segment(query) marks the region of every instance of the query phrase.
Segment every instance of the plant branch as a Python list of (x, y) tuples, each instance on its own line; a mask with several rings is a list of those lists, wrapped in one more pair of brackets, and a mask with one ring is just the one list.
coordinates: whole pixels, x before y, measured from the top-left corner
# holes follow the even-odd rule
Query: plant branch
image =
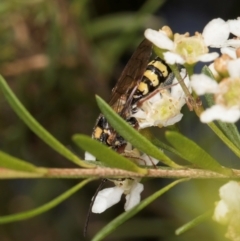
[(160, 169), (149, 169), (147, 174), (145, 175), (114, 168), (99, 168), (92, 169), (70, 168), (65, 168), (67, 169), (59, 168), (49, 168), (47, 173), (21, 172), (3, 168), (0, 169), (0, 179), (17, 179), (22, 178), (26, 179), (39, 178), (56, 178), (73, 179), (94, 177), (105, 178), (133, 177), (170, 178), (181, 178), (204, 179), (214, 179), (218, 178), (223, 179), (236, 178), (240, 178), (240, 170), (233, 169), (233, 174), (231, 177), (220, 174), (210, 171), (198, 169), (172, 169), (168, 168)]

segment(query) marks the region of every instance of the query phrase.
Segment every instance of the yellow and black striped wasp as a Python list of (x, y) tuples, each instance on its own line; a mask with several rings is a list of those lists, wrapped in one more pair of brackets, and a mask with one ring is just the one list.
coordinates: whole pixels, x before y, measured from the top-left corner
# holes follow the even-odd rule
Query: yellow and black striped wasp
[[(143, 40), (140, 44), (137, 49), (133, 54), (125, 67), (121, 75), (112, 91), (112, 94), (110, 99), (109, 104), (122, 118), (126, 120), (128, 118), (131, 111), (131, 103), (135, 92), (141, 80), (145, 70), (150, 58), (152, 50), (152, 44), (147, 40)], [(110, 147), (118, 152), (122, 152), (124, 149), (126, 143), (124, 139), (110, 126), (106, 118), (101, 114), (100, 115), (97, 120), (92, 134), (92, 138), (97, 140)], [(134, 120), (129, 120), (130, 124), (134, 125)]]
[[(114, 88), (113, 89), (109, 104), (116, 112), (132, 126), (137, 129), (138, 125), (137, 120), (130, 115), (137, 112), (138, 103), (155, 91), (159, 88), (161, 84), (167, 85), (172, 83), (174, 77), (172, 71), (166, 63), (158, 57), (150, 62), (149, 61), (152, 51), (152, 43), (145, 39), (144, 39), (133, 54), (124, 69)], [(110, 147), (121, 154), (126, 146), (126, 141), (112, 128), (105, 117), (101, 114), (100, 114), (93, 129), (92, 138), (97, 140)]]

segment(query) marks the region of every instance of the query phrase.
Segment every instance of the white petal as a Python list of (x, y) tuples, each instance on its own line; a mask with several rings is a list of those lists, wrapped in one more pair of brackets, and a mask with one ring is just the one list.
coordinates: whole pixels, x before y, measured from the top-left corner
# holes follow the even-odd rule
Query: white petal
[(126, 202), (124, 207), (125, 211), (127, 211), (134, 207), (135, 206), (139, 203), (141, 199), (140, 195), (143, 190), (144, 189), (143, 184), (137, 182), (132, 188), (130, 193), (127, 195), (126, 196)]
[(222, 19), (220, 18), (216, 18), (218, 19), (214, 19), (207, 24), (204, 29), (202, 34), (204, 39), (205, 44), (208, 46), (215, 46), (217, 47), (221, 45), (228, 39), (229, 33), (229, 27), (227, 23)]
[(220, 120), (224, 122), (233, 123), (237, 121), (240, 117), (240, 112), (238, 108), (235, 108), (227, 109), (224, 107), (219, 105), (215, 105), (207, 109), (201, 114), (200, 119), (203, 123), (208, 123), (214, 120)]
[(222, 54), (226, 54), (232, 58), (235, 59), (237, 58), (236, 53), (236, 49), (231, 47), (223, 47), (222, 49), (221, 47), (221, 52)]
[(228, 70), (230, 77), (234, 78), (237, 77), (239, 78), (240, 76), (240, 58), (237, 59), (228, 61)]
[(236, 36), (240, 37), (240, 18), (232, 20), (228, 20), (227, 22), (229, 25), (230, 32)]
[(91, 161), (96, 161), (96, 157), (94, 156), (90, 153), (89, 152), (85, 152), (85, 155), (84, 160)]
[(240, 185), (238, 182), (234, 181), (229, 181), (229, 182), (222, 186), (219, 190), (220, 196), (223, 201), (227, 204), (230, 210), (233, 210), (240, 211)]
[(134, 117), (138, 119), (146, 119), (146, 113), (141, 109), (140, 108), (137, 112), (132, 115)]
[(199, 95), (202, 95), (206, 93), (216, 93), (217, 91), (218, 86), (217, 82), (212, 79), (209, 77), (203, 74), (193, 74), (191, 78), (191, 86), (195, 92)]
[(154, 122), (147, 120), (140, 120), (138, 124), (139, 124), (139, 130), (142, 129), (149, 128), (147, 127), (152, 127), (154, 124)]
[(160, 161), (150, 156), (148, 156), (148, 155), (144, 153), (140, 158), (144, 161), (141, 161), (144, 163), (141, 163), (142, 165), (151, 166), (155, 165)]
[(98, 193), (92, 208), (92, 212), (95, 213), (101, 213), (103, 212), (110, 207), (119, 202), (124, 191), (122, 188), (117, 187), (113, 187), (111, 188), (107, 188), (102, 190)]
[(150, 29), (146, 29), (144, 33), (145, 37), (155, 45), (160, 48), (163, 49), (172, 50), (174, 48), (174, 44), (172, 40), (167, 37), (163, 32), (161, 32), (154, 30)]
[(226, 43), (223, 44), (223, 48), (225, 46), (230, 46), (235, 48), (239, 48), (240, 46), (240, 39), (230, 39), (224, 42)]
[(171, 52), (166, 52), (164, 53), (163, 53), (165, 61), (169, 64), (172, 65), (176, 63), (180, 64), (184, 64), (185, 62), (185, 60), (179, 55), (175, 53)]
[(214, 220), (222, 224), (226, 224), (228, 221), (228, 216), (229, 212), (228, 205), (222, 200), (220, 200), (217, 204), (217, 206), (215, 208), (213, 218)]
[(155, 122), (155, 126), (163, 126), (165, 127), (173, 125), (178, 122), (182, 119), (183, 115), (182, 113), (179, 113), (175, 115), (171, 118), (169, 118), (165, 120), (160, 120)]
[(214, 60), (220, 55), (216, 52), (211, 52), (213, 53), (209, 53), (198, 56), (197, 60), (203, 62), (209, 62)]

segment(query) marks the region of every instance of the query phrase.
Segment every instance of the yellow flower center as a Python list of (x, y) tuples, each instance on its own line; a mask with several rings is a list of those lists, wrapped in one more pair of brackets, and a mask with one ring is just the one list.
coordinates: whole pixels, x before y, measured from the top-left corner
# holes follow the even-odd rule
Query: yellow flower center
[(227, 106), (225, 107), (229, 107), (238, 106), (240, 109), (240, 94), (239, 96), (240, 90), (240, 78), (226, 78), (228, 79), (224, 79), (219, 85), (219, 89), (220, 91), (219, 93), (215, 95), (215, 101), (220, 104)]
[(196, 36), (189, 37), (188, 34), (183, 35), (175, 34), (174, 39), (175, 45), (176, 43), (175, 51), (185, 59), (188, 64), (191, 64), (197, 62), (198, 60), (197, 61), (198, 56), (208, 53), (208, 49), (204, 42), (202, 36), (199, 34), (194, 35)]

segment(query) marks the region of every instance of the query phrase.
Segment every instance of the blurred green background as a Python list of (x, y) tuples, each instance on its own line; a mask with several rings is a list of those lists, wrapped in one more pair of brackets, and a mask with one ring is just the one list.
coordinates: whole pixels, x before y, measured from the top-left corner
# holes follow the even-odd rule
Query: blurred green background
[[(95, 100), (95, 93), (108, 100), (113, 86), (131, 54), (143, 37), (144, 29), (148, 27), (157, 29), (167, 24), (174, 30), (182, 33), (188, 31), (192, 34), (196, 31), (201, 32), (203, 28), (212, 18), (221, 17), (225, 19), (236, 18), (239, 12), (240, 4), (238, 0), (216, 2), (212, 1), (171, 0), (167, 1), (153, 0), (122, 1), (98, 0), (0, 0), (0, 71), (18, 97), (35, 118), (51, 133), (66, 146), (82, 157), (83, 153), (75, 147), (71, 140), (71, 136), (76, 133), (82, 133), (90, 135), (99, 112)], [(165, 240), (207, 240), (216, 241), (223, 240), (224, 229), (210, 220), (180, 237), (174, 236), (174, 229), (211, 208), (218, 197), (218, 187), (225, 182), (214, 180), (196, 180), (188, 183), (182, 183), (118, 229), (106, 240), (146, 240), (150, 241)], [(103, 226), (123, 211), (124, 201), (100, 215), (92, 215), (87, 238), (82, 237), (83, 227), (90, 200), (100, 182), (96, 181), (79, 192), (53, 210), (40, 216), (24, 221), (0, 226), (0, 241), (63, 241), (88, 240)], [(0, 94), (0, 146), (3, 151), (39, 166), (66, 168), (74, 166), (46, 145), (26, 127), (11, 109), (4, 98)], [(78, 180), (5, 180), (0, 182), (0, 216), (31, 209), (41, 205), (57, 196), (75, 184)], [(179, 125), (179, 130), (197, 142), (222, 163), (230, 167), (237, 166), (236, 158), (214, 135), (207, 127), (199, 123), (196, 117), (185, 108), (183, 121)], [(156, 180), (146, 181), (143, 198), (167, 184), (169, 180)], [(162, 139), (163, 130), (154, 129)]]

